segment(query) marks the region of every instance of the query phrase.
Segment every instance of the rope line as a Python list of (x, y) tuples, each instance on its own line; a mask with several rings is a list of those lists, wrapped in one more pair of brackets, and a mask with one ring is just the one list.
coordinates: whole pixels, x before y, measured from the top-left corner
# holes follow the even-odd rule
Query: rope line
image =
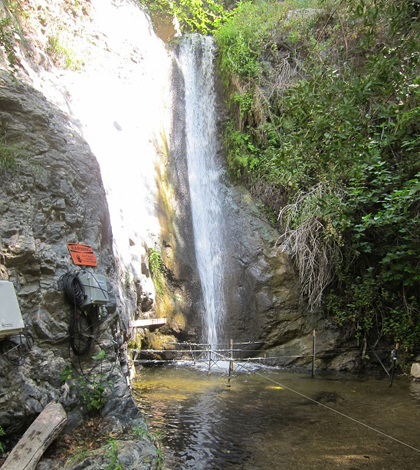
[[(255, 349), (232, 348), (210, 349), (194, 349), (190, 346), (199, 346), (201, 345), (190, 344), (187, 349), (132, 349), (131, 352), (146, 353), (186, 353), (195, 353), (204, 352), (208, 353), (219, 352), (238, 352), (251, 353), (253, 352), (262, 354), (262, 352), (266, 354), (270, 352), (269, 350)], [(281, 350), (282, 355), (270, 356), (265, 356), (274, 359), (284, 357), (283, 353), (300, 353), (295, 357), (301, 357), (303, 354), (312, 356), (312, 349), (300, 349), (294, 348), (286, 349)], [(353, 351), (355, 352), (360, 351), (360, 348), (353, 348), (350, 347), (346, 348), (333, 348), (326, 351), (322, 351), (318, 350), (317, 355), (324, 357), (342, 351), (349, 352)], [(373, 351), (376, 357), (376, 352), (389, 352), (389, 348), (381, 348)], [(171, 344), (170, 342), (165, 344)], [(187, 348), (187, 343), (185, 345)]]
[[(268, 381), (269, 381), (303, 398), (320, 406), (345, 418), (376, 433), (381, 435), (418, 453), (420, 453), (420, 449), (415, 447), (365, 423), (333, 408), (289, 387), (254, 370), (251, 371)], [(226, 361), (233, 361), (241, 369), (247, 370), (246, 365), (247, 362), (257, 358), (249, 358), (234, 361), (232, 358), (226, 356), (215, 350), (204, 350), (201, 352), (207, 352), (217, 356)], [(160, 362), (179, 362), (175, 360), (149, 360), (143, 361), (135, 360), (132, 362), (151, 362), (155, 363)], [(211, 358), (203, 361), (199, 360), (193, 360), (196, 362), (209, 362), (217, 365), (218, 361)], [(275, 357), (266, 357), (264, 358), (258, 358), (259, 359), (275, 359)], [(284, 357), (305, 357), (303, 356), (281, 356)], [(189, 343), (171, 343), (180, 345)], [(203, 346), (203, 344), (196, 344), (196, 346)], [(225, 352), (226, 350), (218, 350)], [(238, 362), (242, 362), (239, 366)], [(185, 361), (188, 362), (193, 362), (193, 361)], [(195, 352), (199, 352), (196, 349)], [(192, 352), (193, 350), (187, 351)]]
[(265, 379), (272, 382), (281, 387), (306, 399), (327, 409), (358, 424), (367, 428), (387, 438), (392, 440), (413, 450), (420, 453), (420, 449), (414, 447), (398, 439), (375, 428), (333, 408), (318, 401), (307, 396), (302, 393), (295, 390), (260, 373), (256, 371), (252, 371), (255, 373)]
[[(252, 372), (273, 383), (287, 390), (327, 409), (343, 417), (369, 429), (385, 437), (409, 448), (419, 453), (420, 453), (420, 449), (414, 447), (404, 442), (369, 425), (333, 408), (318, 401), (309, 397), (304, 394), (293, 389), (275, 380), (265, 376), (257, 371), (253, 370)], [(228, 361), (232, 359), (226, 357), (221, 354), (217, 354)]]

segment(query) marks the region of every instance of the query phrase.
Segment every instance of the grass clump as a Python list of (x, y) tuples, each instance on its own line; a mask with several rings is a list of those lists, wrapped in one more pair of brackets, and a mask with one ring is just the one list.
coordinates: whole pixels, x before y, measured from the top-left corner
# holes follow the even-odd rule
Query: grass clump
[(17, 164), (16, 159), (20, 152), (20, 148), (14, 145), (10, 145), (5, 143), (0, 140), (0, 167), (8, 169), (16, 168)]
[(164, 294), (165, 284), (166, 286), (165, 277), (165, 267), (160, 253), (152, 248), (149, 248), (147, 253), (148, 259), (149, 268), (154, 285), (157, 294), (161, 296)]
[(79, 59), (75, 50), (67, 43), (58, 35), (50, 35), (48, 38), (47, 48), (46, 50), (49, 55), (57, 66), (76, 71), (81, 69), (84, 64), (83, 60)]

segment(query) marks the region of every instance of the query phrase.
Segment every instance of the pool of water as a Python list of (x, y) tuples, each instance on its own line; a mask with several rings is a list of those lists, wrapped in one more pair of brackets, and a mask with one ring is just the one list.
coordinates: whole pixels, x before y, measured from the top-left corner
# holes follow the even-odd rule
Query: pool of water
[(309, 374), (255, 367), (253, 371), (236, 371), (228, 387), (226, 372), (208, 374), (204, 371), (187, 366), (141, 369), (133, 386), (135, 399), (147, 418), (151, 431), (160, 436), (165, 456), (164, 468), (168, 470), (319, 470), (339, 469), (406, 470), (420, 470), (420, 384), (397, 379), (390, 388), (386, 379), (360, 378), (352, 376), (319, 374), (313, 379)]

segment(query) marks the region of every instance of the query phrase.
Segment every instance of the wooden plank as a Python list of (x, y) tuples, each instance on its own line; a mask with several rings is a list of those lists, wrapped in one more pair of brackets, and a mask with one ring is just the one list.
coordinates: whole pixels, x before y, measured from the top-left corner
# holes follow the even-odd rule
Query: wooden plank
[(60, 403), (50, 402), (31, 425), (17, 444), (13, 449), (0, 470), (35, 470), (38, 462), (47, 448), (60, 433), (64, 427), (67, 421), (67, 416), (65, 411)]
[(156, 325), (161, 325), (166, 324), (167, 320), (166, 318), (158, 318), (156, 319), (149, 319), (133, 320), (129, 321), (129, 328), (144, 327)]

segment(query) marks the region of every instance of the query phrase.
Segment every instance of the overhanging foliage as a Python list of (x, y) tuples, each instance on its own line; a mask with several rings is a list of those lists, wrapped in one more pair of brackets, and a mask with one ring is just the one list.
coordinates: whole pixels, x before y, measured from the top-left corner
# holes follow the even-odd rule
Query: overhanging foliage
[(385, 334), (389, 340), (400, 342), (409, 350), (420, 342), (420, 255), (419, 204), (420, 197), (419, 42), (418, 1), (353, 0), (349, 2), (322, 3), (317, 10), (301, 12), (277, 3), (240, 3), (232, 16), (216, 33), (220, 51), (219, 63), (228, 94), (232, 120), (226, 127), (225, 138), (229, 166), (234, 177), (248, 185), (279, 217), (279, 223), (286, 230), (283, 242), (296, 260), (305, 294), (311, 308), (326, 306), (340, 324), (348, 326), (356, 336), (375, 342)]

